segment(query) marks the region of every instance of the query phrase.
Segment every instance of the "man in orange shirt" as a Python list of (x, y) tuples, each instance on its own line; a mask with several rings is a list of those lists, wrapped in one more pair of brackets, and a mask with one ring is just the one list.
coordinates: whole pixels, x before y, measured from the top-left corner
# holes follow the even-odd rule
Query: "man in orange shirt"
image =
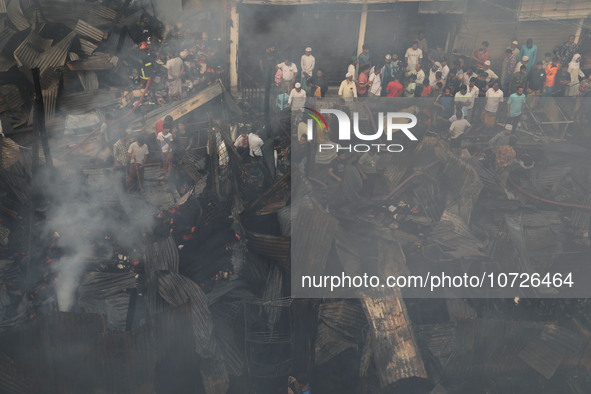
[(403, 86), (399, 81), (398, 79), (395, 79), (387, 84), (387, 97), (401, 97), (403, 92)]
[(559, 59), (554, 58), (551, 64), (547, 65), (545, 70), (546, 74), (546, 79), (543, 93), (541, 97), (546, 97), (551, 94), (554, 87), (555, 79), (558, 72), (560, 69)]

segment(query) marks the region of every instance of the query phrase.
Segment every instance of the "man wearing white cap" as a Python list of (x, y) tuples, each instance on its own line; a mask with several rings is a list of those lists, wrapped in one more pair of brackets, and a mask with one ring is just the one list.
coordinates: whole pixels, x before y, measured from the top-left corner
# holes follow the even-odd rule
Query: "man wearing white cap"
[(309, 93), (309, 89), (307, 84), (307, 80), (313, 76), (313, 71), (315, 67), (315, 57), (311, 53), (313, 48), (310, 47), (306, 47), (304, 55), (301, 56), (301, 72), (302, 70), (301, 79), (302, 89)]
[(514, 40), (508, 48), (509, 50), (510, 48), (512, 52), (518, 59), (519, 57), (520, 49), (518, 45), (518, 41), (516, 40)]
[(530, 58), (527, 56), (523, 56), (520, 62), (518, 62), (515, 68), (514, 72), (519, 72), (519, 69), (520, 71), (522, 65), (525, 65), (526, 67), (526, 76), (529, 69)]
[(353, 73), (349, 72), (346, 75), (346, 79), (342, 81), (338, 92), (338, 96), (346, 99), (357, 98), (357, 94), (356, 85), (353, 81)]
[(487, 59), (484, 63), (483, 71), (487, 74), (486, 83), (488, 84), (492, 81), (496, 80), (499, 78), (497, 74), (491, 69), (490, 70), (491, 61)]
[(305, 90), (302, 89), (302, 83), (296, 82), (295, 87), (291, 90), (288, 101), (288, 106), (291, 106), (292, 111), (301, 111), (305, 105), (307, 95)]

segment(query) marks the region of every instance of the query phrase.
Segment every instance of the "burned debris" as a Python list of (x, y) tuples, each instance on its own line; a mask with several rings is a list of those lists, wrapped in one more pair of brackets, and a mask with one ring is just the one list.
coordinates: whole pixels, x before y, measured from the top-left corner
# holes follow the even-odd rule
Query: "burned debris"
[[(360, 393), (589, 392), (591, 388), (591, 317), (588, 300), (580, 289), (529, 288), (507, 293), (495, 288), (466, 293), (441, 290), (431, 298), (405, 287), (363, 286), (354, 293), (325, 279), (340, 274), (385, 278), (427, 274), (434, 266), (451, 274), (482, 272), (568, 272), (587, 279), (591, 209), (591, 186), (586, 97), (545, 97), (526, 103), (520, 118), (488, 114), (455, 140), (451, 124), (463, 117), (461, 107), (454, 121), (441, 117), (442, 100), (415, 95), (417, 75), (398, 74), (410, 95), (389, 101), (355, 100), (357, 93), (332, 100), (336, 71), (330, 70), (330, 85), (321, 72), (291, 80), (292, 64), (274, 59), (274, 46), (249, 60), (261, 74), (256, 82), (244, 72), (241, 91), (233, 90), (230, 60), (236, 61), (225, 27), (211, 38), (199, 24), (213, 19), (204, 8), (173, 25), (160, 21), (153, 5), (140, 1), (52, 1), (0, 0), (0, 391), (12, 393), (268, 393), (308, 386), (321, 393)], [(379, 133), (393, 111), (402, 119), (417, 119), (413, 141), (396, 129), (375, 142), (405, 147), (402, 151), (355, 152), (355, 146), (368, 147), (355, 129), (345, 156), (337, 116), (314, 118), (315, 111), (339, 108), (362, 130)], [(365, 47), (341, 86), (357, 85), (352, 78), (370, 70), (357, 64), (368, 56)], [(395, 92), (394, 79), (374, 96)], [(309, 46), (300, 65), (313, 68)], [(486, 108), (486, 96), (471, 105)]]

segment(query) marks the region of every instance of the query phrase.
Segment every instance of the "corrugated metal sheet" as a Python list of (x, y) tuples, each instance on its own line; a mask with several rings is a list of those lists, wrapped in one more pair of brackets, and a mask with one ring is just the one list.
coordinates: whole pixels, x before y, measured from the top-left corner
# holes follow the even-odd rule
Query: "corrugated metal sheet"
[(109, 106), (114, 105), (118, 102), (111, 91), (106, 89), (94, 90), (63, 95), (58, 99), (58, 106), (60, 110), (68, 112), (70, 114), (75, 114), (84, 113), (97, 108), (103, 108)]
[(22, 107), (24, 104), (21, 94), (16, 85), (3, 85), (0, 91), (0, 112), (10, 111), (14, 111)]
[(30, 22), (26, 19), (20, 6), (20, 1), (14, 0), (8, 3), (7, 9), (7, 13), (8, 17), (12, 23), (17, 29), (19, 31), (25, 30), (30, 27)]
[(6, 44), (12, 37), (16, 32), (14, 29), (8, 27), (4, 27), (0, 32), (0, 51), (3, 49)]
[(413, 378), (428, 378), (420, 351), (414, 337), (405, 304), (399, 293), (393, 296), (377, 299), (363, 298), (361, 303), (370, 326), (369, 328), (372, 339), (371, 343), (374, 362), (383, 388), (402, 379)]
[(146, 253), (146, 260), (144, 266), (145, 273), (148, 280), (154, 279), (156, 271), (167, 271), (175, 273), (178, 273), (179, 265), (179, 258), (178, 249), (171, 235), (167, 236), (169, 237), (152, 242), (147, 246)]
[(361, 339), (363, 330), (368, 324), (367, 319), (360, 304), (357, 300), (327, 300), (319, 306), (318, 319), (344, 337), (357, 340)]
[(31, 386), (33, 383), (33, 378), (27, 374), (9, 357), (5, 353), (0, 352), (0, 376), (0, 391), (13, 394), (26, 394), (31, 392)]
[(7, 0), (0, 0), (0, 13), (5, 14), (3, 13), (7, 13)]
[(53, 40), (51, 39), (44, 39), (33, 29), (29, 34), (15, 50), (14, 53), (14, 58), (20, 66), (29, 69), (37, 66), (41, 58), (41, 55), (51, 47)]
[(98, 46), (87, 40), (80, 38), (79, 40), (83, 52), (88, 55), (92, 55)]
[(42, 90), (42, 94), (45, 113), (45, 119), (50, 120), (54, 118), (56, 110), (57, 103), (57, 99), (59, 88), (59, 81), (55, 81), (49, 88)]
[(77, 23), (74, 29), (75, 32), (82, 36), (87, 37), (95, 41), (95, 42), (99, 42), (103, 40), (104, 36), (104, 32), (101, 30), (80, 19)]
[(579, 19), (588, 17), (591, 13), (591, 4), (586, 0), (572, 0), (566, 1), (544, 0), (521, 0), (518, 17), (520, 21), (539, 20), (545, 21), (547, 19)]
[(90, 13), (101, 17), (108, 20), (114, 20), (118, 12), (110, 8), (100, 5), (93, 5), (91, 10)]
[(41, 75), (48, 69), (57, 67), (65, 64), (67, 54), (73, 40), (76, 36), (76, 32), (71, 32), (56, 44), (54, 45), (45, 52), (37, 64), (40, 69)]
[(338, 334), (338, 332), (321, 321), (318, 325), (315, 342), (315, 361), (316, 365), (321, 365), (342, 353), (344, 351), (350, 348), (357, 348), (357, 343)]
[(156, 274), (158, 285), (158, 294), (168, 303), (172, 306), (179, 306), (189, 302), (191, 306), (191, 322), (193, 329), (195, 344), (195, 351), (204, 357), (209, 358), (215, 354), (214, 327), (210, 311), (207, 305), (207, 298), (199, 286), (187, 278), (179, 274), (167, 271), (158, 271)]
[(250, 251), (273, 259), (283, 264), (287, 264), (289, 259), (291, 242), (291, 238), (287, 237), (277, 236), (252, 232), (248, 232), (246, 237), (247, 239), (247, 245)]
[(580, 349), (583, 343), (582, 338), (574, 332), (570, 330), (552, 323), (545, 325), (539, 336), (540, 337), (531, 337), (517, 356), (547, 379), (550, 379), (556, 371), (567, 353), (575, 353)]
[[(582, 229), (589, 229), (590, 226), (591, 214), (589, 211), (585, 211), (578, 209), (572, 211), (571, 224), (575, 227)], [(583, 200), (581, 205), (591, 206), (591, 192)]]
[(275, 212), (279, 209), (284, 207), (291, 195), (291, 173), (287, 173), (274, 183), (271, 187), (264, 191), (262, 195), (249, 206), (243, 213), (255, 212), (260, 215), (269, 214)]
[(292, 277), (297, 276), (299, 272), (304, 275), (324, 275), (329, 250), (333, 242), (337, 221), (333, 217), (322, 210), (319, 206), (315, 205), (312, 209), (304, 207), (300, 208), (297, 216), (292, 224), (292, 273)]

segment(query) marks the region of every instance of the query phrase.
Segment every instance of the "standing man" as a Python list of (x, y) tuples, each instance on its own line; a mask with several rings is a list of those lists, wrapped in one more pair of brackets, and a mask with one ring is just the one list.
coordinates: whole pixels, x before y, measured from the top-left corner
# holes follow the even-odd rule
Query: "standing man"
[(530, 38), (528, 38), (525, 45), (522, 46), (519, 55), (519, 60), (522, 61), (524, 57), (528, 57), (529, 60), (526, 65), (527, 66), (526, 70), (526, 74), (529, 74), (530, 69), (532, 64), (535, 64), (538, 49), (537, 45), (533, 44), (533, 40)]
[(505, 52), (505, 56), (502, 67), (501, 77), (501, 81), (503, 90), (507, 91), (507, 88), (510, 81), (511, 77), (515, 71), (516, 66), (517, 62), (517, 57), (511, 49), (507, 48)]
[(416, 77), (416, 81), (417, 85), (422, 85), (423, 82), (425, 78), (425, 73), (422, 69), (422, 67), (420, 63), (415, 66), (415, 70), (409, 72), (408, 75), (415, 75)]
[(147, 145), (145, 144), (144, 137), (140, 136), (137, 141), (132, 143), (129, 147), (128, 152), (130, 159), (130, 163), (127, 181), (127, 192), (129, 193), (138, 186), (143, 195), (144, 174), (144, 165), (148, 156), (149, 152)]
[(570, 73), (568, 71), (567, 67), (561, 67), (556, 76), (554, 87), (552, 92), (552, 96), (559, 97), (565, 97), (567, 93), (568, 88), (570, 87), (571, 79)]
[(477, 70), (478, 69), (483, 69), (484, 67), (484, 62), (489, 59), (489, 54), (488, 49), (489, 45), (488, 41), (483, 41), (480, 46), (479, 48), (474, 50), (471, 57), (474, 62), (475, 62)]
[(418, 48), (421, 49), (424, 54), (427, 53), (428, 49), (427, 39), (425, 37), (423, 32), (419, 32), (417, 41), (418, 45)]
[(484, 63), (483, 71), (487, 74), (486, 81), (488, 85), (491, 81), (495, 81), (498, 80), (498, 76), (491, 68), (490, 70), (491, 61), (487, 59)]
[(436, 74), (441, 71), (441, 65), (439, 62), (435, 62), (429, 71), (429, 78), (428, 76), (430, 87), (434, 87), (437, 80)]
[(511, 94), (507, 102), (507, 123), (512, 124), (512, 130), (516, 130), (518, 124), (521, 117), (524, 106), (526, 102), (526, 97), (523, 93), (523, 87), (519, 85), (515, 93)]
[[(545, 70), (546, 78), (544, 88), (542, 95), (543, 99), (549, 95), (551, 95), (554, 88), (556, 76), (560, 69), (559, 58), (553, 58), (552, 63), (546, 66)], [(545, 99), (541, 100), (544, 101)]]
[(291, 106), (292, 113), (296, 111), (302, 112), (305, 105), (307, 95), (305, 90), (303, 89), (301, 84), (298, 81), (295, 85), (294, 89), (291, 90), (288, 101), (288, 106)]
[(366, 152), (362, 155), (357, 163), (357, 168), (362, 178), (363, 182), (363, 190), (360, 192), (363, 194), (369, 196), (373, 195), (376, 182), (378, 174), (377, 171), (377, 166), (378, 156), (376, 152), (372, 150), (373, 151)]
[(532, 107), (536, 105), (539, 98), (543, 91), (546, 78), (543, 63), (542, 61), (538, 61), (535, 68), (530, 73), (527, 78), (526, 86), (526, 90), (528, 94), (528, 98), (529, 104)]
[(473, 102), (472, 99), (472, 94), (468, 91), (468, 87), (465, 85), (461, 85), (458, 92), (455, 93), (454, 100), (456, 107), (461, 106), (462, 117), (467, 118), (469, 108)]
[(468, 66), (462, 76), (463, 81), (463, 84), (468, 86), (472, 78), (476, 78), (478, 76), (473, 72), (473, 68), (472, 66)]
[(360, 70), (365, 67), (371, 67), (371, 60), (370, 49), (368, 44), (364, 44), (362, 48), (362, 52), (360, 53), (358, 57), (359, 61), (359, 70)]
[(311, 96), (316, 97), (324, 97), (328, 89), (328, 83), (322, 69), (318, 69), (315, 76), (310, 80), (310, 84), (312, 93)]
[(297, 66), (291, 62), (287, 57), (284, 62), (278, 64), (276, 69), (280, 69), (283, 73), (282, 78), (282, 90), (285, 94), (290, 92), (295, 81), (295, 78), (298, 72)]
[(315, 57), (311, 54), (312, 50), (312, 47), (307, 47), (304, 54), (301, 58), (301, 68), (302, 72), (301, 77), (301, 83), (303, 88), (309, 96), (311, 92), (308, 86), (308, 80), (314, 75), (313, 71), (315, 67)]
[(338, 96), (349, 100), (352, 98), (357, 98), (357, 94), (356, 85), (353, 81), (353, 75), (350, 71), (346, 75), (346, 79), (342, 81), (338, 91)]
[(389, 83), (387, 87), (387, 97), (401, 97), (403, 92), (403, 86), (398, 79), (399, 78), (396, 78), (390, 82)]
[(174, 56), (170, 51), (168, 55), (169, 59), (165, 66), (168, 71), (169, 97), (172, 99), (180, 100), (182, 93), (182, 84), (181, 77), (184, 71), (184, 63), (182, 59), (178, 56)]
[(165, 177), (168, 179), (171, 173), (172, 167), (172, 155), (173, 151), (172, 148), (173, 136), (171, 132), (172, 125), (168, 123), (164, 123), (164, 130), (158, 134), (157, 139), (160, 143), (163, 163), (163, 169), (165, 173)]
[(381, 75), (381, 71), (383, 67), (379, 66), (375, 66), (372, 73), (369, 76), (369, 82), (370, 86), (368, 94), (369, 97), (380, 97), (382, 88)]
[(526, 80), (527, 79), (526, 72), (526, 66), (522, 64), (519, 71), (514, 73), (511, 78), (509, 85), (509, 95), (511, 95), (517, 92), (518, 88), (525, 88)]
[(520, 50), (519, 46), (518, 45), (518, 41), (514, 40), (511, 44), (507, 49), (510, 49), (512, 54), (513, 53), (516, 57), (517, 58), (519, 58)]
[(487, 90), (486, 95), (486, 102), (485, 107), (483, 112), (484, 122), (486, 126), (490, 128), (494, 127), (496, 120), (496, 116), (499, 106), (500, 102), (503, 102), (503, 93), (499, 86), (499, 82), (494, 82), (492, 87)]
[(526, 75), (527, 73), (528, 67), (530, 64), (530, 60), (528, 56), (523, 56), (521, 60), (517, 64), (514, 72), (519, 72), (519, 71), (521, 68), (521, 66), (526, 66)]
[(437, 44), (437, 45), (436, 49), (431, 50), (428, 54), (428, 59), (431, 65), (437, 62), (441, 62), (445, 56), (445, 52), (443, 51), (443, 47), (441, 44)]
[(422, 50), (418, 48), (418, 42), (414, 40), (411, 47), (407, 49), (405, 54), (405, 58), (407, 65), (407, 71), (414, 70), (416, 65), (421, 62), (423, 58), (423, 54)]
[(358, 64), (358, 60), (356, 56), (352, 56), (351, 61), (351, 62), (348, 67), (347, 72), (352, 74), (353, 81), (356, 81), (357, 79), (357, 70), (356, 65)]
[(479, 95), (479, 89), (476, 85), (477, 78), (473, 77), (470, 81), (468, 87), (467, 91), (468, 91), (471, 97), (471, 102), (469, 106), (467, 108), (467, 119), (471, 120), (472, 122), (474, 104)]
[(359, 71), (359, 75), (357, 83), (357, 92), (359, 97), (366, 97), (368, 93), (369, 77), (369, 64), (367, 64), (363, 66), (360, 65)]
[(579, 48), (578, 44), (575, 43), (575, 36), (570, 34), (568, 41), (558, 46), (554, 49), (554, 53), (562, 64), (566, 64), (570, 62), (575, 53), (577, 53)]

